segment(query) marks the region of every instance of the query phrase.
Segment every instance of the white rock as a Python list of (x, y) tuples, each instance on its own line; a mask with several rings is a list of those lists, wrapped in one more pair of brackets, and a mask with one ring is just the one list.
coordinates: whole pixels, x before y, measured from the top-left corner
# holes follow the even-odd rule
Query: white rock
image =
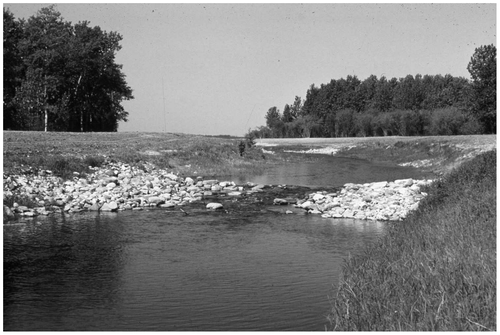
[(306, 201), (302, 203), (298, 206), (304, 209), (306, 209), (310, 208), (313, 204), (314, 203), (310, 201)]
[(211, 210), (222, 209), (223, 207), (223, 205), (219, 203), (208, 203), (206, 206), (207, 209), (213, 209)]
[(403, 179), (395, 180), (394, 183), (401, 185), (405, 187), (409, 187), (409, 186), (413, 185), (413, 179), (409, 178), (410, 179)]
[(313, 198), (312, 198), (315, 202), (325, 199), (325, 196), (322, 194), (316, 193), (318, 194), (314, 194)]
[(371, 184), (371, 188), (376, 189), (383, 188), (387, 186), (388, 184), (388, 182), (387, 181), (384, 181), (380, 182), (376, 182)]

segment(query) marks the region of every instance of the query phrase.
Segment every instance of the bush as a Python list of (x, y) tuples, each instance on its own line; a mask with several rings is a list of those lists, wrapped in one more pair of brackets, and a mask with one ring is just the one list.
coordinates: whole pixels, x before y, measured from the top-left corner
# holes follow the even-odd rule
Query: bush
[(431, 135), (460, 135), (477, 134), (481, 132), (481, 126), (478, 121), (457, 108), (451, 107), (432, 111), (431, 115), (429, 131)]
[(335, 132), (337, 137), (355, 137), (357, 129), (356, 125), (355, 112), (350, 109), (345, 109), (337, 112), (335, 120)]
[(96, 168), (94, 167), (98, 167), (102, 166), (105, 161), (105, 158), (102, 156), (87, 156), (88, 157), (85, 157), (84, 162), (86, 165)]
[(373, 135), (374, 131), (372, 123), (373, 123), (373, 115), (368, 113), (361, 113), (356, 115), (356, 127), (358, 130), (358, 134), (365, 137)]

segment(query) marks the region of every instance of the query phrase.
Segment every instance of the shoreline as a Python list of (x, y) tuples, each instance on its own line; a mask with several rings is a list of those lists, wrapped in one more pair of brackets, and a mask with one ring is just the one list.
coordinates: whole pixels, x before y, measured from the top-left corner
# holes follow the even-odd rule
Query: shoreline
[[(171, 209), (180, 209), (184, 206), (203, 203), (207, 210), (224, 210), (223, 202), (228, 199), (235, 201), (247, 201), (247, 197), (268, 195), (267, 205), (287, 205), (285, 214), (293, 214), (292, 207), (310, 214), (319, 214), (325, 218), (348, 218), (364, 220), (401, 221), (409, 212), (417, 209), (419, 201), (427, 195), (423, 190), (433, 180), (421, 180), (405, 179), (392, 182), (378, 182), (362, 184), (348, 183), (335, 192), (313, 190), (308, 187), (304, 187), (307, 191), (302, 198), (284, 196), (287, 186), (257, 184), (250, 182), (240, 186), (231, 181), (221, 181), (214, 179), (183, 177), (150, 164), (141, 169), (119, 162), (107, 162), (101, 168), (93, 168), (94, 172), (83, 177), (75, 173), (72, 181), (53, 176), (52, 171), (40, 170), (37, 174), (25, 175), (10, 175), (4, 179), (4, 197), (29, 199), (30, 205), (21, 205), (15, 201), (11, 206), (4, 205), (4, 222), (21, 217), (25, 218), (66, 213), (77, 213), (85, 211), (102, 212), (115, 212), (129, 210), (142, 210), (148, 208)], [(279, 190), (272, 194), (268, 193), (270, 189)]]
[[(197, 202), (213, 200), (212, 208), (223, 208), (219, 200), (229, 197), (239, 199), (261, 193), (272, 186), (252, 184), (237, 185), (233, 182), (199, 177), (196, 171), (189, 177), (183, 172), (159, 167), (155, 160), (167, 157), (172, 161), (177, 157), (179, 148), (174, 145), (155, 146), (158, 134), (149, 136), (136, 134), (134, 138), (154, 138), (155, 142), (147, 142), (136, 148), (142, 152), (140, 164), (129, 164), (107, 156), (100, 167), (89, 168), (91, 172), (87, 174), (74, 173), (66, 180), (55, 176), (51, 171), (28, 166), (22, 169), (23, 173), (4, 173), (4, 222), (17, 216), (30, 217), (65, 212), (138, 210), (149, 207), (176, 208)], [(400, 154), (402, 160), (417, 158), (434, 153), (431, 159), (398, 163), (423, 168), (442, 168), (441, 173), (491, 148), (496, 147), (496, 135), (430, 137), (350, 138), (260, 139), (252, 150), (252, 159), (260, 154), (264, 164), (286, 164), (286, 152), (296, 152), (339, 155), (356, 158), (369, 155), (374, 160), (379, 153)], [(284, 199), (277, 194), (270, 204), (294, 206), (310, 213), (332, 218), (350, 218), (376, 220), (402, 220), (412, 210), (416, 209), (420, 200), (426, 196), (425, 188), (432, 180), (417, 180), (403, 179), (395, 182), (374, 181), (368, 184), (344, 184), (338, 192), (312, 191), (300, 199)], [(21, 139), (28, 140), (46, 139), (45, 143), (37, 143), (41, 149), (51, 145), (58, 150), (60, 156), (70, 152), (61, 142), (55, 143), (53, 138), (61, 139), (68, 138), (87, 144), (83, 139), (96, 138), (99, 144), (103, 138), (121, 138), (123, 134), (68, 134), (61, 133), (53, 134), (38, 133), (34, 135), (23, 133), (18, 140), (15, 133), (8, 132), (7, 144), (18, 143)], [(185, 139), (206, 140), (199, 136), (164, 134), (170, 143)], [(212, 146), (225, 146), (232, 150), (237, 140), (218, 139)], [(440, 154), (451, 146), (453, 155), (449, 160), (438, 159)], [(242, 171), (251, 163), (246, 157), (241, 157)], [(411, 152), (422, 149), (420, 156), (406, 157)], [(265, 156), (280, 156), (271, 162), (265, 160)], [(35, 149), (28, 145), (27, 158)], [(178, 164), (190, 163), (186, 167), (191, 169), (192, 162), (188, 160)], [(164, 156), (148, 154), (152, 152), (162, 152)], [(229, 155), (229, 163), (233, 164), (234, 157)], [(269, 150), (283, 150), (277, 154)], [(11, 199), (11, 206), (5, 205)], [(325, 184), (324, 189), (332, 188)], [(335, 152), (327, 152), (333, 148)]]

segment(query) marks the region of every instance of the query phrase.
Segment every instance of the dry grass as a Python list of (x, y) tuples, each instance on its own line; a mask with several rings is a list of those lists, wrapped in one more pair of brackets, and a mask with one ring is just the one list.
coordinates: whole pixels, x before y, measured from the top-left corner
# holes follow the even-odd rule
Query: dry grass
[(66, 177), (74, 171), (79, 172), (85, 172), (89, 165), (97, 165), (102, 163), (102, 157), (113, 160), (136, 165), (140, 165), (149, 162), (160, 168), (170, 169), (172, 172), (187, 175), (198, 175), (207, 176), (262, 173), (266, 167), (279, 162), (281, 158), (263, 154), (260, 148), (247, 148), (243, 156), (240, 156), (238, 146), (241, 139), (237, 138), (203, 136), (168, 133), (88, 133), (24, 132), (4, 131), (3, 136), (4, 154), (4, 171), (15, 173), (22, 167), (33, 167), (59, 171), (62, 177)]

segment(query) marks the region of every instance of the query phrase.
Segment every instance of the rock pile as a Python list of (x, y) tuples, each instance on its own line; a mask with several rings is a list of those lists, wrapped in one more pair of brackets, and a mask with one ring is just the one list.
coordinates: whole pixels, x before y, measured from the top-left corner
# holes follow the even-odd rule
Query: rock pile
[[(55, 212), (106, 211), (140, 210), (146, 207), (156, 207), (169, 208), (180, 206), (200, 200), (204, 197), (219, 194), (231, 196), (240, 196), (244, 190), (247, 193), (259, 192), (265, 186), (250, 184), (244, 186), (236, 186), (234, 182), (211, 180), (204, 180), (200, 177), (194, 179), (189, 177), (183, 178), (165, 170), (157, 169), (151, 164), (146, 164), (143, 169), (120, 163), (111, 163), (101, 168), (94, 168), (92, 173), (82, 178), (76, 172), (73, 180), (64, 181), (60, 178), (53, 176), (50, 170), (41, 171), (37, 174), (17, 175), (4, 176), (3, 182), (4, 198), (9, 197), (29, 199), (33, 206), (27, 207), (14, 203), (11, 208), (4, 206), (4, 219), (12, 218), (15, 214), (26, 216), (48, 215)], [(206, 208), (216, 209), (222, 206), (212, 204)]]
[(320, 214), (326, 218), (351, 218), (365, 220), (384, 220), (399, 221), (405, 218), (409, 212), (417, 209), (420, 200), (428, 194), (421, 191), (421, 187), (430, 184), (433, 180), (424, 180), (403, 179), (392, 182), (387, 181), (362, 184), (355, 184), (349, 183), (345, 185), (339, 193), (318, 192), (310, 194), (308, 198), (298, 202), (295, 206), (302, 208), (313, 214)]
[[(19, 175), (4, 175), (3, 184), (4, 200), (10, 197), (21, 199), (30, 206), (24, 206), (14, 202), (12, 207), (4, 206), (4, 221), (13, 218), (17, 215), (28, 217), (64, 212), (69, 213), (84, 211), (104, 211), (112, 212), (126, 210), (140, 210), (147, 207), (173, 208), (205, 199), (216, 199), (221, 195), (232, 197), (244, 196), (257, 192), (263, 192), (265, 186), (248, 183), (243, 186), (237, 186), (234, 182), (211, 179), (181, 177), (147, 163), (141, 168), (131, 166), (127, 164), (108, 162), (104, 167), (92, 169), (92, 173), (82, 176), (75, 172), (72, 180), (64, 181), (47, 170)], [(362, 184), (346, 184), (338, 193), (316, 192), (308, 195), (307, 199), (287, 198), (275, 198), (272, 204), (299, 207), (313, 214), (320, 214), (326, 218), (347, 218), (377, 220), (402, 220), (409, 212), (417, 208), (419, 201), (427, 194), (421, 191), (422, 186), (429, 184), (432, 180), (420, 180), (404, 179), (391, 182), (381, 182)], [(211, 202), (206, 205), (206, 209), (215, 210), (220, 209), (224, 206), (217, 202)]]

